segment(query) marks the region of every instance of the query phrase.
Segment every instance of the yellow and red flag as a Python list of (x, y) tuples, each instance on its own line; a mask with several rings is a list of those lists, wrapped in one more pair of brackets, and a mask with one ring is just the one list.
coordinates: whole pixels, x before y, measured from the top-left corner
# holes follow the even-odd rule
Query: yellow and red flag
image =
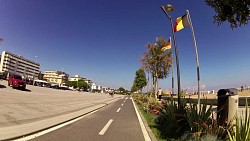
[(170, 38), (167, 43), (163, 46), (161, 50), (164, 51), (170, 49), (171, 49), (171, 38)]
[(177, 18), (175, 23), (174, 26), (174, 32), (176, 32), (181, 30), (185, 27), (190, 25), (189, 24), (187, 14), (184, 15)]

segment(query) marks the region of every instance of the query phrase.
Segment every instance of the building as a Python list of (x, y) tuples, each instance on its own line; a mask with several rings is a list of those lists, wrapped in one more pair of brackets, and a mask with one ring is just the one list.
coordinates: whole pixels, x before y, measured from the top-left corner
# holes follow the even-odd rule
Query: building
[(92, 80), (85, 80), (85, 81), (88, 85), (92, 85), (93, 81), (92, 83)]
[(100, 85), (98, 85), (97, 88), (97, 90), (102, 90), (102, 86)]
[(16, 55), (6, 51), (3, 51), (1, 57), (0, 68), (0, 72), (3, 73), (5, 72), (10, 73), (14, 73), (20, 75), (25, 79), (33, 80), (34, 79), (38, 78), (38, 76), (40, 72), (40, 64), (33, 61), (27, 59), (19, 55)]
[(92, 83), (91, 86), (91, 90), (93, 90), (97, 89), (97, 85), (94, 83)]
[(86, 81), (86, 78), (80, 76), (80, 75), (76, 75), (72, 77), (68, 80), (71, 81), (82, 81), (80, 80)]
[(69, 75), (67, 73), (60, 71), (45, 71), (44, 74), (43, 79), (49, 82), (56, 83), (60, 85), (66, 83), (68, 80)]

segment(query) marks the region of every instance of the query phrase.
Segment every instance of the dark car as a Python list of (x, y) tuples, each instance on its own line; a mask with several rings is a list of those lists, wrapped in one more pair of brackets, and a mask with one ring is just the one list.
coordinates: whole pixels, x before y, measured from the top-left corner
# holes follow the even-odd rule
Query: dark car
[(26, 83), (25, 83), (20, 75), (12, 74), (9, 76), (8, 82), (8, 86), (10, 86), (10, 85), (14, 88), (20, 88), (24, 90), (26, 89)]

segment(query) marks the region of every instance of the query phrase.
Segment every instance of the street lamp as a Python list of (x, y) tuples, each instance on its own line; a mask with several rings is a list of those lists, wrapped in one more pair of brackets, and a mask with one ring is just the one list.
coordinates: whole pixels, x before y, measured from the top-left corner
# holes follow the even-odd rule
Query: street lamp
[[(35, 74), (33, 72), (33, 86), (35, 83)], [(39, 56), (34, 56), (36, 59), (36, 64), (37, 62), (37, 58), (39, 58)], [(36, 77), (39, 79), (39, 76)], [(39, 75), (39, 74), (38, 73), (38, 75)]]
[(181, 89), (180, 82), (180, 71), (179, 64), (178, 51), (177, 47), (176, 38), (173, 26), (172, 18), (168, 13), (168, 12), (172, 12), (174, 9), (175, 8), (171, 5), (169, 4), (165, 6), (161, 6), (161, 8), (167, 16), (169, 18), (171, 25), (172, 30), (172, 34), (174, 41), (175, 54), (176, 58), (177, 73), (178, 89), (178, 107), (179, 107), (181, 102), (180, 99), (180, 93)]
[(194, 89), (195, 81), (193, 84), (193, 96), (194, 94)]

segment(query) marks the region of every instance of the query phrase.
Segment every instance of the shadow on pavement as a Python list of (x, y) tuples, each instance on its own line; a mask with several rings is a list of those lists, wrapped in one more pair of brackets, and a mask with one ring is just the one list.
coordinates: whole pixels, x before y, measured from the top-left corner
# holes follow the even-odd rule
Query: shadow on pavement
[(6, 88), (6, 86), (5, 85), (1, 85), (0, 83), (0, 88)]
[(31, 92), (31, 90), (27, 89), (26, 89), (22, 91)]
[(17, 90), (29, 92), (31, 92), (31, 90), (27, 89), (18, 88), (14, 88)]

